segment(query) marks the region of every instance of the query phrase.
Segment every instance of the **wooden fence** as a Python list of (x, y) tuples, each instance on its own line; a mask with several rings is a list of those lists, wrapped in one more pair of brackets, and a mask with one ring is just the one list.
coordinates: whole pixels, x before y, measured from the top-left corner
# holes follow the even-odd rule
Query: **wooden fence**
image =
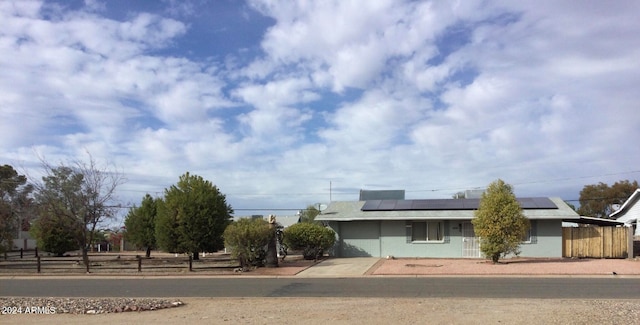
[(563, 257), (592, 258), (628, 258), (630, 253), (633, 254), (632, 240), (629, 236), (629, 228), (625, 227), (608, 227), (591, 226), (587, 227), (564, 227), (562, 233), (562, 251)]
[[(238, 261), (225, 255), (219, 255), (208, 257), (202, 257), (195, 262), (191, 256), (170, 257), (166, 256), (147, 258), (137, 256), (105, 254), (107, 255), (90, 255), (90, 273), (115, 273), (120, 274), (146, 272), (161, 272), (165, 273), (176, 272), (192, 272), (196, 271), (217, 273), (231, 271), (239, 266)], [(5, 259), (0, 259), (0, 274), (7, 272), (12, 273), (83, 273), (86, 269), (80, 256), (51, 257), (33, 256), (33, 253), (12, 252), (12, 254), (5, 255)]]

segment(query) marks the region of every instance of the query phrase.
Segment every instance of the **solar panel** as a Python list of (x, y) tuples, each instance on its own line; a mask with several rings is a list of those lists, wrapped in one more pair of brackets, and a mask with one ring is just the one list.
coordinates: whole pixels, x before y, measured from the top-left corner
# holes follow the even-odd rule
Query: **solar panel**
[[(438, 210), (475, 210), (479, 208), (480, 199), (422, 199), (420, 200), (367, 200), (361, 209), (363, 211), (401, 211)], [(559, 209), (549, 198), (543, 197), (536, 197), (534, 198), (519, 198), (517, 199), (523, 209)]]
[(397, 200), (382, 200), (378, 207), (378, 210), (385, 211), (394, 211), (396, 207), (396, 204)]
[(465, 200), (461, 200), (463, 205), (463, 209), (468, 210), (473, 210), (478, 209), (479, 205), (480, 199), (463, 199)]
[(363, 211), (375, 211), (377, 210), (379, 205), (381, 202), (381, 200), (367, 200), (361, 209)]
[(525, 209), (529, 209), (536, 208), (536, 206), (534, 202), (531, 198), (518, 198), (517, 200), (522, 208)]
[(428, 201), (430, 200), (412, 200), (413, 202), (412, 206), (412, 210), (428, 210), (429, 206)]
[(396, 205), (395, 209), (400, 211), (407, 210), (412, 210), (413, 200), (398, 200), (396, 204)]
[(537, 198), (533, 198), (533, 200), (536, 206), (536, 208), (541, 209), (558, 209), (558, 208), (555, 203), (548, 198), (546, 197), (535, 197)]

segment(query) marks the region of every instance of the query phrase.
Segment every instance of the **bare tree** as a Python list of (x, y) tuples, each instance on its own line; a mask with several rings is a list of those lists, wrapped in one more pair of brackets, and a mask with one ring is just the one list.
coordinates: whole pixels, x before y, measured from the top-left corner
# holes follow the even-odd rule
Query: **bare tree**
[(125, 182), (123, 174), (118, 171), (99, 166), (89, 153), (89, 158), (87, 162), (79, 160), (74, 160), (66, 164), (62, 163), (58, 166), (53, 166), (41, 158), (45, 176), (42, 177), (42, 182), (33, 183), (36, 190), (36, 198), (41, 216), (45, 215), (70, 222), (64, 223), (73, 225), (69, 231), (73, 233), (78, 247), (82, 252), (83, 262), (89, 273), (89, 261), (88, 252), (98, 227), (107, 220), (113, 218), (120, 207), (115, 196), (117, 187)]

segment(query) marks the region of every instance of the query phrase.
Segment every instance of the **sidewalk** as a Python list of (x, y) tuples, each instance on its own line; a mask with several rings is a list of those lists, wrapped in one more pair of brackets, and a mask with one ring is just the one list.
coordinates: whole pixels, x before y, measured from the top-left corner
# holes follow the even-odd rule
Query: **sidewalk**
[(523, 258), (503, 259), (498, 265), (484, 259), (446, 259), (412, 258), (385, 259), (364, 257), (366, 258), (328, 258), (296, 274), (296, 277), (348, 277), (371, 276), (444, 276), (448, 275), (457, 276), (640, 276), (640, 260), (618, 259), (577, 259), (555, 258)]

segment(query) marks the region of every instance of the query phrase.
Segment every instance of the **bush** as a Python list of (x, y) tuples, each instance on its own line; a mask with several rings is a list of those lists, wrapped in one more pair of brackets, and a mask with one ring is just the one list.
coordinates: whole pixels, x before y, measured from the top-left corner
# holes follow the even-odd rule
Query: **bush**
[(317, 258), (323, 255), (324, 251), (333, 246), (335, 242), (335, 235), (334, 231), (319, 224), (311, 223), (298, 223), (289, 227), (284, 230), (283, 238), (285, 245), (295, 250), (303, 250), (303, 258), (317, 260)]
[(37, 245), (41, 250), (55, 254), (57, 256), (62, 256), (65, 252), (79, 249), (76, 239), (79, 232), (83, 231), (78, 229), (78, 225), (72, 220), (68, 218), (45, 215), (37, 219), (30, 230), (31, 235), (37, 240)]
[(266, 256), (266, 247), (270, 239), (275, 235), (275, 231), (270, 226), (267, 221), (260, 219), (255, 219), (243, 218), (228, 225), (223, 234), (225, 245), (231, 252), (232, 257), (238, 259), (241, 267), (245, 268), (249, 266), (263, 266)]

